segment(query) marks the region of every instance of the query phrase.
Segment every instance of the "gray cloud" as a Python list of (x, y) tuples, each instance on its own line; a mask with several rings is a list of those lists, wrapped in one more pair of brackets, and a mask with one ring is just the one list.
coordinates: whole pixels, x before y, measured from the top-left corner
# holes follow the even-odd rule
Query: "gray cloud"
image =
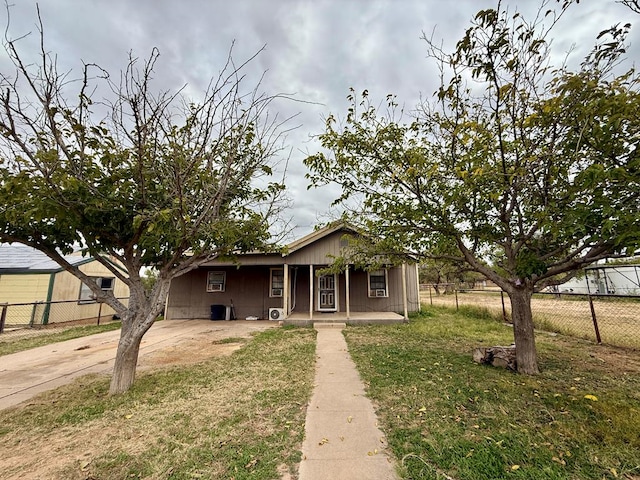
[[(249, 86), (266, 71), (263, 87), (269, 93), (289, 93), (302, 102), (280, 101), (276, 103), (280, 119), (298, 115), (292, 122), (301, 126), (287, 136), (291, 153), (288, 176), (296, 236), (306, 233), (320, 220), (325, 220), (331, 202), (338, 192), (335, 187), (308, 191), (302, 161), (307, 153), (314, 153), (319, 147), (313, 136), (322, 132), (324, 117), (330, 113), (344, 116), (347, 107), (346, 96), (350, 87), (360, 91), (366, 88), (375, 99), (382, 100), (389, 93), (396, 94), (399, 102), (409, 111), (418, 103), (421, 95), (429, 97), (438, 86), (436, 65), (426, 58), (426, 44), (419, 38), (423, 33), (441, 40), (450, 51), (469, 25), (469, 21), (479, 9), (496, 7), (495, 0), (459, 0), (455, 2), (440, 0), (239, 0), (232, 2), (221, 0), (137, 0), (59, 0), (40, 3), (49, 50), (56, 53), (61, 66), (79, 74), (81, 61), (97, 63), (116, 75), (126, 65), (128, 51), (144, 59), (156, 46), (161, 54), (156, 76), (158, 89), (175, 89), (188, 84), (187, 93), (197, 95), (221, 69), (233, 41), (235, 62), (246, 60), (266, 44), (266, 49), (247, 69)], [(636, 22), (640, 18), (612, 0), (600, 0), (575, 5), (554, 32), (554, 58), (562, 59), (573, 46), (572, 62), (578, 63), (591, 48), (599, 31), (618, 22)], [(35, 2), (21, 1), (12, 6), (10, 32), (14, 36), (36, 31)], [(526, 15), (534, 14), (539, 2), (527, 0), (502, 2), (512, 11), (520, 10)], [(639, 58), (640, 30), (634, 29), (631, 38), (630, 58)], [(22, 41), (23, 52), (30, 54), (37, 52), (37, 34)], [(0, 56), (0, 68), (7, 69), (7, 59)], [(0, 22), (5, 23), (5, 11), (0, 14)]]

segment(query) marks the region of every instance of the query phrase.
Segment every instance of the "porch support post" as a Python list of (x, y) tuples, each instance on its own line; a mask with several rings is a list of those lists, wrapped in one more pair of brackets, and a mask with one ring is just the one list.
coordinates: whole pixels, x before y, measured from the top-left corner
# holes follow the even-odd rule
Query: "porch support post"
[(349, 320), (350, 318), (350, 266), (348, 265), (346, 266), (345, 275), (345, 292), (346, 300), (345, 298), (346, 306), (346, 319)]
[(408, 321), (408, 305), (407, 292), (406, 269), (406, 264), (407, 263), (403, 262), (401, 272), (402, 270), (402, 285), (403, 297), (404, 319)]
[(284, 263), (283, 268), (283, 281), (284, 285), (283, 292), (283, 308), (285, 312), (285, 317), (289, 315), (289, 300), (290, 296), (289, 273), (289, 265), (286, 263)]
[(311, 321), (313, 319), (314, 301), (314, 297), (313, 293), (314, 289), (314, 267), (312, 263), (309, 267), (310, 274), (309, 279), (309, 317)]

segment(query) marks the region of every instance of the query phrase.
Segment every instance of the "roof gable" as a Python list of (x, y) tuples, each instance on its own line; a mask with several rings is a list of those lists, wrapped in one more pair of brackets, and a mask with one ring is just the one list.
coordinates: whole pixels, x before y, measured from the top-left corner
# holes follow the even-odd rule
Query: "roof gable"
[(357, 234), (357, 231), (353, 228), (342, 222), (332, 224), (328, 225), (309, 234), (299, 239), (294, 241), (287, 245), (287, 255), (293, 253), (329, 236), (338, 231), (344, 231), (344, 233), (352, 233)]

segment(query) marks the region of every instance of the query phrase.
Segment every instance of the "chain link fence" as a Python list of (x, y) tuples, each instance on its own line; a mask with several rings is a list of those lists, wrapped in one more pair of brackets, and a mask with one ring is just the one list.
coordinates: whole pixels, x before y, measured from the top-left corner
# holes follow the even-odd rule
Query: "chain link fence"
[[(599, 343), (625, 347), (640, 348), (640, 295), (582, 294), (568, 292), (535, 293), (532, 299), (532, 311), (535, 327), (542, 330), (555, 332), (586, 339)], [(441, 285), (421, 285), (421, 300), (423, 304), (439, 305), (457, 308), (464, 305), (484, 308), (507, 322), (511, 322), (511, 305), (508, 295), (497, 288), (477, 289), (465, 289), (453, 284)]]
[[(88, 302), (75, 300), (64, 301), (40, 302), (26, 303), (0, 304), (0, 335), (24, 336), (37, 330), (44, 332), (52, 328), (67, 327), (77, 325), (94, 324), (98, 325), (102, 322), (110, 321), (116, 318), (114, 310), (108, 305), (92, 301)], [(124, 305), (128, 305), (128, 298), (118, 298)]]

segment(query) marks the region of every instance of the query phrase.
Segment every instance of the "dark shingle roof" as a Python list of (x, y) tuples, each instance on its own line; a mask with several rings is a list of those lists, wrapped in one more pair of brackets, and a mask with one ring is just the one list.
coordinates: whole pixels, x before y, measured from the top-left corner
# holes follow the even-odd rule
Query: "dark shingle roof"
[[(54, 272), (62, 269), (59, 265), (41, 252), (28, 246), (20, 244), (0, 244), (0, 273), (17, 272), (31, 273), (29, 272)], [(64, 257), (72, 266), (92, 260), (92, 257), (83, 257), (80, 255), (68, 255)]]

